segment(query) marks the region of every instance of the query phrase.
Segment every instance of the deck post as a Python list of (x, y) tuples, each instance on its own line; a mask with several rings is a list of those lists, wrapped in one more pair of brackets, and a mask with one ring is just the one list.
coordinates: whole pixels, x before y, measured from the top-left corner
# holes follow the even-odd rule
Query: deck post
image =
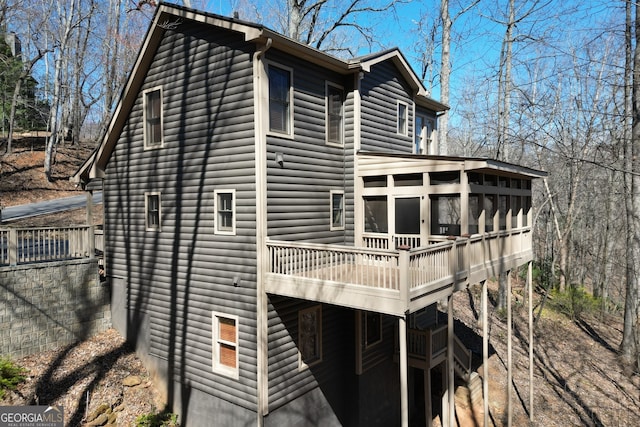
[(432, 329), (427, 329), (425, 332), (425, 354), (424, 377), (425, 405), (425, 418), (427, 427), (431, 427), (432, 425), (433, 412), (431, 394), (432, 394), (431, 383), (431, 371), (433, 355), (432, 336)]
[(399, 344), (400, 389), (401, 419), (401, 427), (408, 427), (409, 423), (408, 394), (408, 366), (407, 339), (406, 315), (399, 318), (398, 326)]
[(399, 271), (399, 286), (400, 298), (401, 302), (405, 308), (405, 310), (409, 310), (409, 286), (410, 288), (409, 279), (409, 254), (410, 246), (403, 245), (398, 247), (399, 253), (398, 265)]
[(18, 234), (16, 228), (9, 228), (8, 237), (8, 259), (9, 265), (13, 266), (17, 265), (18, 253), (17, 249), (18, 243)]
[(488, 291), (487, 280), (482, 281), (482, 299), (481, 303), (482, 319), (483, 341), (483, 399), (484, 421), (484, 426), (489, 426), (489, 394), (488, 379), (489, 375), (488, 356), (489, 349), (488, 334)]
[(529, 261), (528, 266), (527, 278), (528, 292), (529, 330), (529, 417), (531, 422), (533, 422), (534, 406), (533, 374), (533, 305), (532, 300), (533, 296), (532, 285), (533, 287), (532, 278), (532, 261)]
[(510, 427), (512, 424), (512, 380), (513, 376), (512, 369), (512, 318), (511, 295), (512, 287), (511, 280), (511, 271), (507, 271), (507, 410), (508, 420), (507, 425)]
[(447, 303), (447, 316), (448, 320), (447, 331), (447, 336), (448, 340), (447, 347), (447, 371), (448, 417), (448, 419), (451, 426), (455, 419), (455, 382), (454, 359), (454, 330), (453, 307), (453, 294), (448, 296)]

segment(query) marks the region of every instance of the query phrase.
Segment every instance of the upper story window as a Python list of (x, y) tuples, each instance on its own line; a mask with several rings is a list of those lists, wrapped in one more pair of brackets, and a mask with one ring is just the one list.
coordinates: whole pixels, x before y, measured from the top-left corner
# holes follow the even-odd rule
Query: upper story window
[(269, 131), (289, 135), (292, 133), (292, 119), (293, 115), (292, 102), (292, 70), (270, 64), (268, 67), (269, 91)]
[(222, 234), (235, 235), (235, 221), (236, 217), (235, 212), (235, 190), (214, 190), (215, 204), (215, 234)]
[(340, 191), (333, 191), (333, 189), (330, 193), (331, 201), (330, 199), (331, 207), (331, 230), (344, 230), (345, 226), (344, 219), (344, 192)]
[(163, 144), (163, 133), (162, 129), (163, 125), (162, 102), (162, 88), (153, 88), (143, 92), (144, 137), (144, 145), (146, 149), (155, 148), (160, 148)]
[(408, 104), (404, 103), (405, 102), (398, 101), (397, 108), (397, 133), (401, 135), (408, 135)]
[(145, 193), (145, 211), (146, 223), (145, 221), (147, 231), (159, 231), (161, 227), (161, 194), (157, 192), (151, 193)]
[(213, 371), (235, 378), (239, 378), (238, 331), (238, 317), (212, 312), (213, 346)]
[(344, 93), (342, 88), (326, 83), (326, 109), (327, 113), (326, 122), (326, 132), (327, 142), (342, 145), (343, 143), (343, 107)]
[(427, 154), (425, 155), (434, 154), (435, 149), (433, 139), (434, 133), (434, 121), (430, 119), (426, 116), (421, 114), (416, 114), (414, 130), (415, 135), (414, 150), (414, 154)]

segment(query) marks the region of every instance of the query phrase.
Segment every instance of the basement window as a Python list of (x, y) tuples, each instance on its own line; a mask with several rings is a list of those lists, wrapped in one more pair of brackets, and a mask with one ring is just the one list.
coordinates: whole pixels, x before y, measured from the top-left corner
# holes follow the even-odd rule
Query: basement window
[(238, 335), (238, 319), (234, 316), (230, 316), (220, 313), (212, 312), (213, 362), (213, 371), (233, 378), (239, 378)]

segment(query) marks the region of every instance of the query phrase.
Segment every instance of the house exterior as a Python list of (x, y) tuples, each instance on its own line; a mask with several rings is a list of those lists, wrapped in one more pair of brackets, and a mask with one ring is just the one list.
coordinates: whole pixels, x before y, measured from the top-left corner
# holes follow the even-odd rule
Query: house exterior
[(309, 425), (390, 426), (429, 421), (448, 385), (431, 390), (431, 368), (444, 368), (440, 382), (447, 384), (456, 371), (468, 376), (470, 352), (456, 351), (452, 323), (437, 321), (436, 305), (460, 289), (531, 261), (531, 182), (543, 173), (494, 160), (439, 156), (437, 149), (437, 117), (448, 107), (430, 98), (398, 49), (344, 61), (291, 40), (259, 25), (168, 4), (160, 4), (103, 141), (75, 177), (79, 182), (102, 181), (105, 222), (104, 264), (112, 294), (112, 323), (132, 343), (164, 388), (171, 410), (180, 414), (183, 425)]

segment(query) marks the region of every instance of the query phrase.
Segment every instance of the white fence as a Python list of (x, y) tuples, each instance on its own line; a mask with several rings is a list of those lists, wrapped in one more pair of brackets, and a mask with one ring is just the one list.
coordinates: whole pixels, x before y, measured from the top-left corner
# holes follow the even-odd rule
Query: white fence
[(0, 228), (0, 265), (14, 265), (38, 262), (54, 261), (93, 257), (95, 252), (95, 240), (93, 227), (87, 226), (74, 226), (74, 227), (40, 228)]

